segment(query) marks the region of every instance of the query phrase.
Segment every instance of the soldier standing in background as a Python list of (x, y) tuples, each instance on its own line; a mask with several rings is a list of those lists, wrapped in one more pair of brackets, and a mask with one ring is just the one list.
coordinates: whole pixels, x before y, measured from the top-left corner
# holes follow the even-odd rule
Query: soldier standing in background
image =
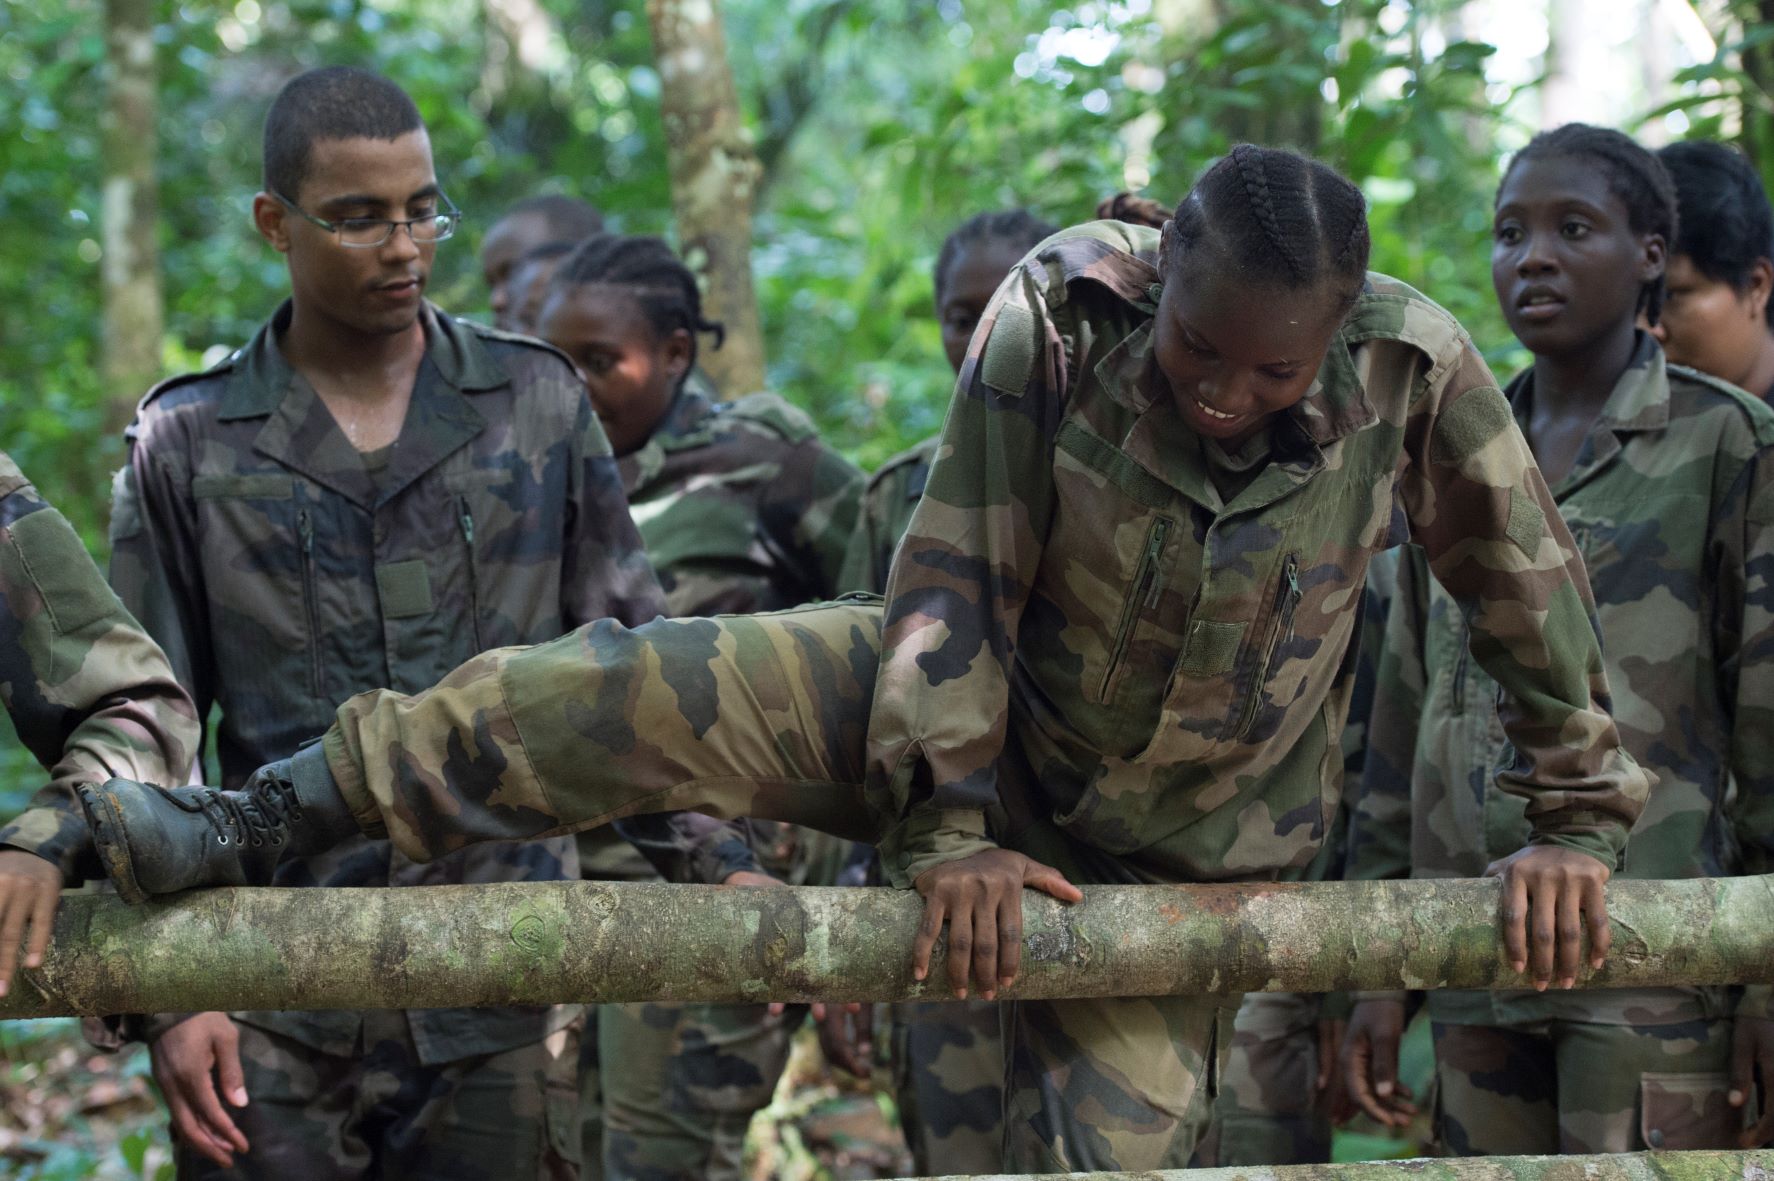
[[(774, 395), (755, 393), (722, 405), (693, 378), (700, 335), (711, 334), (719, 345), (721, 327), (704, 319), (695, 277), (660, 238), (596, 235), (561, 261), (540, 315), (539, 333), (573, 359), (614, 449), (633, 514), (674, 616), (755, 613), (835, 597), (845, 547), (854, 530), (862, 474), (823, 442), (808, 417)], [(601, 1084), (605, 1174), (612, 1181), (739, 1181), (746, 1133), (753, 1115), (770, 1101), (787, 1060), (791, 1033), (806, 1013), (801, 1005), (773, 1014), (763, 1005), (633, 1004), (600, 1007), (595, 1055), (586, 1055), (581, 1082)], [(768, 871), (785, 880), (831, 885), (848, 847), (822, 834), (765, 821), (747, 822)], [(579, 836), (585, 876), (605, 880), (657, 877), (601, 829)], [(600, 1071), (598, 1058), (621, 1069)]]
[[(317, 733), (340, 700), (375, 686), (422, 688), (482, 649), (541, 641), (607, 616), (640, 624), (664, 605), (624, 502), (615, 463), (569, 363), (544, 345), (454, 320), (422, 298), (436, 249), (458, 221), (435, 176), (426, 130), (410, 99), (389, 81), (357, 70), (328, 68), (298, 76), (279, 93), (265, 121), (265, 186), (252, 207), (258, 232), (287, 259), (293, 296), (245, 347), (210, 371), (161, 384), (142, 401), (114, 508), (113, 584), (165, 650), (202, 714), (219, 704), (218, 754), (226, 783)], [(178, 1133), (181, 1177), (359, 1176), (397, 1160), (405, 1177), (577, 1177), (577, 1005), (408, 1012), (272, 1012), (152, 1016), (143, 1030)], [(378, 886), (559, 879), (578, 875), (570, 839), (490, 844), (418, 866), (384, 843), (362, 839), (283, 867), (279, 885)]]
[(523, 311), (513, 302), (510, 284), (519, 262), (543, 246), (573, 244), (603, 229), (604, 219), (596, 209), (584, 201), (562, 195), (549, 194), (528, 198), (511, 206), (487, 232), (481, 246), (480, 261), (496, 326), (506, 330), (530, 331), (513, 319)]

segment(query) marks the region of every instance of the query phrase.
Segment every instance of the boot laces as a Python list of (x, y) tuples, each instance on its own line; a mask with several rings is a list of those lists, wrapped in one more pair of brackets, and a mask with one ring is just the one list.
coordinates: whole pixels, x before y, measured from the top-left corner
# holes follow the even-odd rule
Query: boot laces
[(186, 811), (200, 812), (209, 822), (220, 845), (281, 846), (287, 837), (289, 823), (302, 820), (302, 811), (292, 785), (273, 774), (254, 777), (242, 791), (200, 789), (194, 793), (168, 793), (173, 802)]

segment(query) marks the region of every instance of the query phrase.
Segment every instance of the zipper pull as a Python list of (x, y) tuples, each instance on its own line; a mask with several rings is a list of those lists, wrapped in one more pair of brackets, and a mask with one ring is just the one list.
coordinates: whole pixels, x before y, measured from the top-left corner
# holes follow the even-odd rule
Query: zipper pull
[(1286, 577), (1289, 589), (1289, 593), (1292, 598), (1297, 599), (1301, 596), (1301, 588), (1298, 576), (1298, 568), (1297, 559), (1290, 557), (1287, 562), (1286, 569)]
[(465, 540), (471, 547), (474, 541), (474, 521), (465, 499), (459, 499), (459, 523)]
[(1146, 564), (1151, 573), (1151, 583), (1143, 608), (1149, 610), (1155, 608), (1160, 598), (1164, 582), (1164, 576), (1161, 564), (1162, 551), (1168, 532), (1168, 523), (1161, 518), (1158, 527), (1153, 532), (1146, 555)]
[(311, 556), (313, 544), (313, 530), (311, 518), (308, 509), (298, 509), (297, 521), (299, 537), (303, 552), (305, 556)]

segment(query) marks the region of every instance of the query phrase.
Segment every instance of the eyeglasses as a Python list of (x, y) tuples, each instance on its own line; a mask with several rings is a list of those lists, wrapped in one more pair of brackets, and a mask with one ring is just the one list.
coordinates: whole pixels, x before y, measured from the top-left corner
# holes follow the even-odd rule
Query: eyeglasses
[(446, 196), (439, 194), (438, 198), (446, 208), (423, 217), (400, 220), (380, 218), (351, 218), (329, 221), (308, 214), (292, 201), (273, 190), (267, 190), (286, 208), (320, 228), (336, 235), (341, 245), (353, 248), (375, 248), (387, 243), (398, 227), (406, 227), (414, 243), (430, 243), (445, 240), (453, 235), (463, 215)]

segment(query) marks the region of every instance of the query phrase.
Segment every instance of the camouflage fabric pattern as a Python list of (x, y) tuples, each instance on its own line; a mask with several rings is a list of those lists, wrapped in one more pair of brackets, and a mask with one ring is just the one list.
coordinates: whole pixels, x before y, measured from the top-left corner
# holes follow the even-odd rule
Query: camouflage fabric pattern
[(933, 436), (886, 460), (870, 478), (863, 496), (856, 529), (849, 542), (840, 582), (841, 590), (885, 593), (894, 550), (904, 535), (927, 483), (939, 439)]
[(407, 1024), (397, 1012), (366, 1013), (359, 1044), (347, 1055), (322, 1054), (277, 1032), (248, 1025), (241, 1027), (240, 1056), (250, 1103), (232, 1114), (254, 1148), (229, 1169), (216, 1165), (181, 1143), (176, 1146), (178, 1175), (184, 1181), (287, 1181), (294, 1178), (378, 1177), (408, 1181), (578, 1181), (581, 1175), (575, 1120), (578, 1031), (575, 1023), (535, 1043), (481, 1057), (444, 1064), (424, 1063)]
[(666, 594), (669, 615), (708, 615), (776, 610), (837, 596), (846, 546), (854, 530), (863, 486), (862, 473), (822, 441), (808, 416), (774, 394), (752, 394), (723, 405), (691, 382), (679, 394), (663, 422), (643, 446), (620, 459), (619, 466), (633, 515)]
[(0, 845), (31, 852), (57, 865), (67, 882), (103, 875), (92, 854), (90, 836), (71, 786), (116, 776), (163, 784), (182, 780), (196, 747), (199, 733), (194, 706), (177, 682), (163, 654), (118, 601), (67, 520), (44, 499), (4, 451), (0, 453), (0, 694), (21, 742), (47, 771), (48, 782), (32, 796), (30, 807), (0, 829)]
[[(204, 717), (213, 702), (221, 708), (216, 742), (224, 783), (231, 785), (324, 729), (339, 700), (371, 687), (422, 688), (484, 648), (544, 641), (592, 619), (644, 620), (658, 614), (663, 602), (626, 509), (615, 461), (569, 363), (543, 344), (468, 324), (427, 306), (422, 317), (427, 341), (405, 421), (384, 470), (372, 473), (307, 381), (285, 362), (275, 340), (291, 314), (287, 303), (248, 345), (208, 372), (163, 383), (145, 398), (130, 433), (132, 447), (113, 510), (113, 584), (168, 655)], [(380, 842), (353, 841), (321, 855), (280, 866), (277, 884), (363, 887), (558, 879), (578, 873), (570, 841), (491, 845), (421, 867)], [(408, 1015), (422, 1062), (432, 1066), (531, 1044), (578, 1016), (578, 1006), (416, 1011)], [(330, 1055), (347, 1056), (358, 1043), (362, 1014), (257, 1012), (235, 1017)]]
[[(753, 394), (724, 405), (693, 375), (647, 442), (618, 461), (629, 505), (674, 616), (763, 612), (833, 597), (863, 482), (860, 472), (821, 441), (808, 416), (773, 394)], [(772, 1017), (765, 1006), (605, 1006), (596, 1014), (602, 1060), (622, 1065), (601, 1079), (606, 1175), (613, 1179), (739, 1181), (745, 1135), (753, 1114), (769, 1102), (788, 1056), (790, 1036), (806, 1010)], [(763, 848), (768, 870), (788, 880), (806, 880), (803, 864), (820, 842), (817, 834), (765, 821), (743, 826)], [(579, 837), (588, 877), (634, 876), (615, 863), (606, 829)], [(735, 861), (727, 870), (761, 869)]]
[[(1225, 1072), (1214, 1107), (1214, 1122), (1196, 1155), (1195, 1167), (1229, 1167), (1323, 1163), (1330, 1160), (1332, 1124), (1316, 1090), (1319, 1061), (1318, 1023), (1343, 1013), (1345, 998), (1292, 994), (1255, 994), (1247, 996), (1237, 1015)], [(1385, 628), (1400, 550), (1376, 553), (1368, 567), (1350, 715), (1342, 733), (1343, 794), (1323, 847), (1309, 866), (1280, 875), (1289, 880), (1328, 880), (1342, 876), (1349, 816), (1359, 794)]]
[(1328, 1111), (1319, 1102), (1315, 1085), (1319, 1066), (1317, 1029), (1322, 1009), (1319, 997), (1296, 994), (1253, 994), (1245, 997), (1234, 1022), (1231, 1043), (1214, 1105), (1213, 1121), (1197, 1147), (1191, 1168), (1218, 1168), (1323, 1163), (1330, 1159), (1332, 1127)]
[(1735, 1148), (1744, 1112), (1727, 1104), (1731, 1033), (1728, 1020), (1634, 1027), (1554, 1020), (1511, 1028), (1434, 1023), (1438, 1100), (1435, 1131), (1444, 1149), (1453, 1156), (1587, 1154)]
[[(1633, 359), (1555, 495), (1594, 585), (1617, 724), (1627, 749), (1659, 779), (1627, 846), (1623, 877), (1670, 878), (1767, 872), (1774, 847), (1774, 663), (1774, 615), (1766, 556), (1774, 543), (1774, 416), (1762, 402), (1714, 379), (1667, 363), (1655, 342), (1642, 333)], [(1490, 786), (1490, 771), (1509, 748), (1495, 708), (1496, 683), (1466, 658), (1468, 629), (1461, 610), (1428, 577), (1420, 554), (1403, 561), (1385, 647), (1369, 761), (1352, 827), (1349, 873), (1361, 877), (1470, 877), (1518, 845), (1530, 828), (1520, 802)], [(1729, 1014), (1732, 1002), (1723, 989), (1565, 992), (1434, 993), (1429, 1010), (1437, 1022), (1515, 1025), (1553, 1019), (1639, 1025), (1683, 1023)], [(1516, 415), (1525, 415), (1535, 394), (1531, 369), (1509, 387)], [(1756, 986), (1745, 997), (1746, 1012), (1766, 1016), (1770, 989)]]
[(1186, 426), (1151, 356), (1158, 293), (1157, 231), (1100, 221), (1052, 236), (1012, 272), (984, 314), (964, 362), (928, 485), (894, 564), (886, 605), (884, 650), (868, 752), (877, 811), (900, 819), (882, 845), (886, 871), (902, 886), (932, 865), (986, 848), (987, 807), (1053, 816), (1073, 839), (1171, 881), (1262, 877), (1312, 861), (1340, 797), (1340, 736), (1353, 685), (1351, 647), (1369, 557), (1412, 536), (1428, 551), (1437, 577), (1473, 615), (1472, 652), (1510, 695), (1505, 717), (1519, 757), (1501, 772), (1504, 789), (1529, 801), (1533, 840), (1572, 847), (1612, 863), (1649, 790), (1645, 774), (1617, 747), (1583, 568), (1494, 380), (1460, 327), (1439, 307), (1394, 279), (1371, 275), (1303, 400), (1270, 424), (1269, 455), (1228, 503), (1222, 500), (1206, 449)]
[(901, 1126), (919, 1175), (986, 1175), (1002, 1169), (1005, 1062), (1001, 1004), (970, 999), (965, 1001), (909, 1002), (891, 1006), (891, 1069)]

